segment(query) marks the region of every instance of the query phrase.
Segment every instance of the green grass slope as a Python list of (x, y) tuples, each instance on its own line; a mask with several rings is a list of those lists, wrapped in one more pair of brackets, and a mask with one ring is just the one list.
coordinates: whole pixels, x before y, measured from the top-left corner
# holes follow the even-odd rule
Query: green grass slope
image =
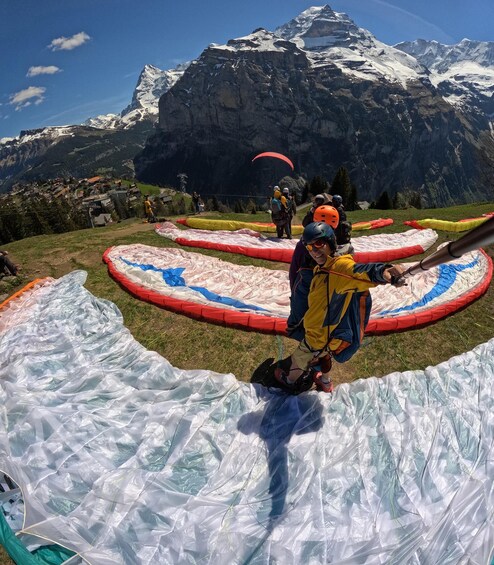
[[(292, 351), (297, 343), (290, 339), (227, 328), (193, 320), (135, 299), (110, 278), (101, 256), (108, 247), (121, 244), (140, 243), (161, 247), (179, 247), (172, 242), (155, 234), (153, 226), (133, 219), (117, 224), (58, 235), (40, 236), (16, 242), (2, 247), (9, 250), (12, 258), (22, 266), (21, 276), (15, 278), (9, 277), (0, 281), (0, 302), (33, 279), (44, 277), (59, 277), (76, 269), (82, 269), (88, 272), (87, 289), (97, 296), (114, 302), (122, 312), (125, 323), (136, 339), (148, 349), (156, 351), (165, 357), (175, 366), (186, 369), (207, 369), (222, 373), (233, 373), (240, 380), (249, 381), (252, 372), (265, 358), (283, 356)], [(334, 379), (336, 383), (349, 382), (359, 378), (378, 377), (397, 371), (420, 369), (436, 364), (469, 350), (494, 336), (494, 289), (492, 284), (484, 296), (463, 310), (426, 328), (383, 336), (366, 337), (360, 350), (348, 363), (334, 366)], [(404, 220), (430, 218), (454, 220), (477, 216), (494, 210), (494, 204), (478, 204), (445, 209), (389, 211), (372, 210), (349, 213), (351, 221), (366, 221), (383, 217), (392, 217), (396, 223), (386, 228), (364, 232), (355, 232), (354, 236), (405, 231)], [(270, 268), (288, 270), (288, 265), (263, 261), (214, 251), (196, 250), (237, 264), (254, 264)], [(268, 221), (268, 214), (246, 215), (229, 214), (216, 217), (246, 221)], [(439, 243), (460, 236), (439, 231)], [(0, 548), (0, 565), (12, 563)], [(494, 258), (494, 245), (485, 250)]]
[[(155, 234), (153, 225), (130, 220), (102, 228), (91, 229), (57, 235), (41, 236), (20, 241), (4, 246), (23, 268), (21, 277), (0, 280), (0, 296), (9, 295), (35, 277), (59, 277), (75, 269), (82, 269), (88, 272), (87, 288), (96, 296), (113, 301), (122, 312), (126, 325), (135, 337), (148, 349), (157, 351), (177, 367), (188, 369), (207, 369), (223, 373), (232, 372), (240, 380), (248, 381), (254, 368), (267, 357), (285, 355), (293, 350), (297, 343), (290, 339), (233, 329), (196, 321), (135, 299), (110, 278), (101, 258), (104, 251), (114, 244), (142, 243), (159, 247), (178, 247), (174, 243)], [(361, 377), (382, 376), (394, 371), (425, 368), (468, 350), (494, 336), (494, 291), (491, 286), (487, 293), (479, 300), (465, 309), (429, 327), (391, 335), (366, 337), (362, 348), (348, 363), (334, 367), (335, 382), (348, 382)], [(378, 231), (355, 232), (354, 236), (405, 231), (403, 221), (407, 219), (434, 218), (452, 220), (478, 216), (494, 209), (494, 204), (478, 204), (445, 209), (384, 211), (374, 210), (354, 212), (349, 214), (352, 221), (365, 221), (382, 217), (391, 217), (396, 221), (393, 225)], [(196, 250), (237, 264), (254, 264), (270, 268), (288, 270), (288, 265), (252, 259), (247, 257), (206, 250)], [(238, 214), (221, 215), (221, 218), (235, 218), (245, 221), (268, 221), (267, 213), (254, 215)], [(439, 242), (459, 238), (459, 234), (439, 232)], [(486, 250), (493, 257), (494, 245)]]

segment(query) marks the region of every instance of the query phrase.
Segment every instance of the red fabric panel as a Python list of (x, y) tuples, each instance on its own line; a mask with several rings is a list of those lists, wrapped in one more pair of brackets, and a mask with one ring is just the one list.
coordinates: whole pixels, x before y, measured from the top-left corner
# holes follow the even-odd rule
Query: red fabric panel
[(175, 242), (184, 246), (211, 249), (228, 252), (236, 254), (240, 254), (255, 258), (281, 262), (290, 263), (293, 253), (293, 249), (279, 248), (281, 249), (271, 248), (252, 248), (236, 245), (224, 244), (211, 242), (207, 242), (199, 240), (188, 240), (184, 238), (176, 238)]
[(424, 252), (423, 246), (418, 245), (395, 249), (378, 251), (362, 252), (356, 252), (354, 255), (355, 262), (363, 263), (378, 262), (389, 262), (419, 254)]
[(410, 220), (412, 221), (405, 221), (404, 224), (413, 228), (423, 230), (421, 229), (426, 229), (415, 220)]

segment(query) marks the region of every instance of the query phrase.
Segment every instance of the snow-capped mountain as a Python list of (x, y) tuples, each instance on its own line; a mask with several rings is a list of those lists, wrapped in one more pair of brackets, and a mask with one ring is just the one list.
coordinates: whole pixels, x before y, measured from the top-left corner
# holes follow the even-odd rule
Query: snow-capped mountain
[(369, 32), (360, 28), (346, 15), (334, 12), (328, 5), (309, 9), (273, 32), (261, 29), (223, 45), (212, 44), (193, 62), (173, 89), (161, 96), (159, 126), (148, 139), (145, 148), (134, 160), (137, 177), (146, 182), (173, 184), (179, 173), (187, 171), (190, 188), (206, 194), (212, 191), (241, 193), (263, 183), (253, 180), (250, 160), (257, 150), (275, 150), (292, 156), (297, 168), (308, 176), (319, 174), (331, 179), (339, 165), (346, 167), (366, 199), (373, 200), (385, 189), (391, 195), (400, 190), (420, 190), (429, 204), (439, 206), (485, 198), (489, 188), (485, 180), (494, 176), (494, 141), (486, 112), (457, 108), (429, 78), (433, 72), (412, 55), (379, 41)]
[[(113, 169), (115, 174), (132, 175), (132, 159), (136, 152), (140, 150), (158, 118), (158, 104), (160, 96), (166, 92), (179, 80), (189, 63), (185, 63), (171, 70), (163, 71), (151, 65), (146, 65), (140, 74), (131, 102), (120, 114), (109, 114), (93, 117), (78, 125), (56, 126), (23, 131), (16, 138), (4, 138), (0, 140), (0, 190), (2, 183), (7, 186), (20, 174), (30, 179), (38, 175), (53, 175), (51, 160), (59, 164), (63, 162), (63, 171), (76, 176), (91, 175), (91, 170), (96, 166)], [(63, 159), (64, 147), (67, 147), (67, 157)], [(93, 156), (84, 163), (84, 158), (89, 155)], [(72, 151), (75, 146), (79, 151)]]
[(103, 129), (128, 128), (144, 120), (155, 122), (158, 117), (158, 106), (159, 98), (173, 86), (179, 79), (190, 63), (186, 63), (178, 66), (174, 69), (164, 71), (152, 65), (145, 65), (139, 77), (131, 102), (119, 115), (113, 114), (102, 115), (95, 118), (91, 118), (84, 122), (84, 125)]
[(346, 14), (334, 12), (328, 5), (309, 8), (291, 21), (275, 30), (276, 34), (295, 43), (299, 48), (306, 51), (314, 66), (321, 67), (330, 63), (335, 65), (345, 74), (361, 80), (384, 80), (400, 83), (404, 88), (409, 81), (427, 78), (427, 70), (413, 57), (406, 54), (377, 40), (370, 32), (357, 26)]
[(494, 42), (482, 42), (465, 39), (455, 45), (444, 45), (435, 41), (428, 41), (419, 39), (412, 42), (399, 43), (395, 47), (409, 54), (429, 69), (431, 82), (441, 90), (443, 97), (451, 103), (461, 107), (470, 106), (475, 103), (475, 96), (490, 99), (494, 94)]
[(335, 12), (328, 6), (310, 8), (273, 32), (260, 28), (245, 36), (228, 41), (225, 45), (210, 44), (194, 62), (166, 72), (146, 64), (139, 78), (131, 103), (120, 113), (93, 117), (80, 126), (23, 132), (20, 137), (0, 144), (0, 179), (9, 177), (11, 183), (25, 173), (48, 175), (62, 161), (70, 173), (74, 156), (79, 159), (74, 175), (84, 170), (83, 156), (91, 153), (103, 168), (108, 155), (114, 171), (118, 170), (118, 159), (135, 166), (137, 177), (150, 182), (175, 183), (177, 174), (187, 171), (190, 185), (205, 193), (215, 189), (227, 194), (233, 186), (239, 193), (252, 186), (250, 158), (255, 151), (273, 149), (291, 154), (304, 175), (322, 174), (330, 178), (338, 166), (346, 166), (354, 179), (366, 192), (361, 196), (370, 200), (385, 188), (392, 194), (403, 187), (428, 192), (432, 204), (439, 205), (485, 197), (486, 180), (494, 175), (494, 130), (489, 117), (494, 114), (494, 81), (493, 44), (465, 40), (453, 46), (421, 41), (390, 46), (379, 41), (368, 31), (357, 26), (346, 14)]

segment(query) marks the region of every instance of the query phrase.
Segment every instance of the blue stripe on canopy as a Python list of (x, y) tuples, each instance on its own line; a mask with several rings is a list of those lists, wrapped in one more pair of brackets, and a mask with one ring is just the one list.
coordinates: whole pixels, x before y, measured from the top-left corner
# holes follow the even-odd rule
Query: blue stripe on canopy
[(470, 263), (461, 265), (451, 264), (445, 264), (439, 265), (439, 276), (437, 281), (433, 288), (419, 300), (409, 305), (394, 309), (381, 312), (378, 316), (382, 316), (406, 311), (410, 311), (421, 307), (444, 294), (451, 288), (455, 281), (458, 273), (473, 267), (479, 263), (479, 259), (477, 258)]
[(172, 287), (182, 287), (189, 288), (201, 294), (210, 301), (233, 307), (239, 309), (247, 309), (255, 311), (268, 311), (258, 306), (248, 304), (232, 298), (219, 295), (203, 287), (195, 286), (188, 286), (185, 281), (182, 275), (186, 268), (176, 268), (162, 269), (150, 264), (141, 264), (132, 262), (120, 256), (120, 259), (127, 265), (146, 271), (154, 271), (162, 274), (163, 279), (165, 283)]

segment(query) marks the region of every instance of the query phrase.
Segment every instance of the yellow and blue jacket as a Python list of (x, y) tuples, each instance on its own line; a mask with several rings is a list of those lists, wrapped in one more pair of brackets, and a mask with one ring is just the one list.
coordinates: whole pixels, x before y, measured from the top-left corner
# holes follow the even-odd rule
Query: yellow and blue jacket
[(383, 271), (391, 265), (382, 263), (356, 263), (350, 254), (337, 257), (329, 257), (323, 266), (315, 266), (308, 299), (308, 309), (304, 317), (305, 341), (312, 350), (320, 350), (329, 346), (336, 360), (342, 362), (350, 358), (359, 347), (370, 315), (371, 305), (370, 288), (387, 283), (383, 276)]

